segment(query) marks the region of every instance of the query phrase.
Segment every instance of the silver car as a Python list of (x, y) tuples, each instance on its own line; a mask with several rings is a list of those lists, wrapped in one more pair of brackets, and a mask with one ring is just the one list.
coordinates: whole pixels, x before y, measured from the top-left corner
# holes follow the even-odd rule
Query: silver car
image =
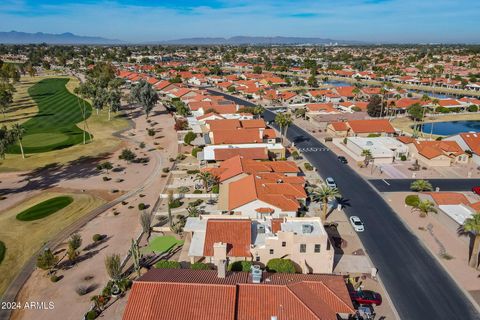
[(362, 221), (361, 221), (359, 217), (355, 216), (351, 216), (350, 219), (349, 219), (352, 226), (356, 232), (363, 232), (364, 230), (364, 225)]
[(327, 177), (325, 180), (326, 185), (331, 188), (337, 188), (337, 186), (334, 179), (331, 177)]

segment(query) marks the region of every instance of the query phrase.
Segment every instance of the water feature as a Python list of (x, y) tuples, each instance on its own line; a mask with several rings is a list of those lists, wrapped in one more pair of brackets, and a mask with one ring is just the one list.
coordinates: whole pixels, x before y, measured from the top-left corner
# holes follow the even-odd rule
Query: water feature
[(331, 80), (330, 81), (326, 81), (321, 84), (328, 85), (330, 85), (336, 87), (351, 86), (354, 84), (347, 82), (343, 81)]
[[(435, 135), (449, 136), (464, 132), (480, 132), (480, 121), (469, 120), (471, 121), (456, 121), (436, 122), (432, 122), (423, 124), (421, 130), (425, 133), (429, 134), (431, 131)], [(433, 124), (433, 130), (431, 129)]]

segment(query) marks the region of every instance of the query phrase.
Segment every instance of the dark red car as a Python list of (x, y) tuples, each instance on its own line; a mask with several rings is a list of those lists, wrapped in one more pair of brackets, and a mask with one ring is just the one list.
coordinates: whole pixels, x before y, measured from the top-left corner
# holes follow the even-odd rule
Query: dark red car
[(381, 295), (373, 291), (367, 290), (360, 290), (358, 291), (351, 291), (350, 294), (351, 299), (354, 303), (366, 305), (373, 305), (377, 306), (381, 305), (382, 301)]
[(476, 193), (476, 194), (480, 195), (480, 186), (476, 186), (472, 188), (472, 192)]

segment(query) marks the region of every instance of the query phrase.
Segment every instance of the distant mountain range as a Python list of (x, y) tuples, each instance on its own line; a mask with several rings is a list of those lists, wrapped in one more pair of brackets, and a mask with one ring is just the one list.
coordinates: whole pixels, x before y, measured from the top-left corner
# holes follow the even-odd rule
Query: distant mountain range
[[(324, 38), (306, 37), (283, 37), (279, 36), (275, 37), (239, 36), (229, 38), (217, 37), (204, 37), (190, 38), (162, 41), (150, 41), (144, 42), (141, 44), (181, 45), (310, 45), (322, 45), (335, 44), (344, 45), (365, 44), (365, 42), (328, 39)], [(37, 44), (41, 43), (54, 44), (88, 44), (95, 45), (128, 44), (128, 42), (116, 39), (110, 39), (101, 37), (81, 36), (70, 33), (54, 34), (38, 32), (36, 33), (29, 33), (23, 32), (11, 31), (9, 32), (0, 32), (0, 43), (5, 44)]]
[(339, 44), (343, 45), (352, 44), (365, 44), (365, 42), (356, 41), (340, 40), (310, 37), (283, 37), (279, 36), (275, 37), (242, 36), (241, 36), (230, 37), (232, 38), (211, 37), (188, 38), (156, 42), (153, 43), (160, 44), (192, 45), (276, 45), (274, 44), (282, 45), (318, 45)]
[(91, 44), (95, 45), (108, 44), (119, 44), (126, 43), (122, 41), (114, 39), (109, 39), (100, 37), (80, 36), (69, 32), (60, 34), (52, 34), (39, 32), (35, 33), (29, 33), (13, 31), (8, 32), (0, 32), (0, 43), (5, 44), (37, 44), (41, 43), (56, 44)]

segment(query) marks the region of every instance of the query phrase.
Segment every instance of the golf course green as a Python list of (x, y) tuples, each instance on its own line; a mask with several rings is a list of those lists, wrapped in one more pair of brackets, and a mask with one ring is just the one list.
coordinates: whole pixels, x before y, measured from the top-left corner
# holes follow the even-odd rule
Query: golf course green
[(68, 206), (73, 202), (73, 198), (69, 196), (58, 196), (60, 197), (55, 197), (39, 203), (27, 209), (16, 215), (16, 219), (23, 221), (31, 221), (41, 219), (54, 213)]
[[(83, 143), (83, 130), (76, 125), (83, 121), (82, 111), (79, 105), (83, 100), (68, 91), (66, 85), (69, 80), (68, 78), (49, 78), (40, 81), (28, 89), (29, 94), (38, 106), (38, 113), (30, 119), (22, 124), (25, 131), (22, 141), (23, 148), (26, 153), (38, 153), (45, 152), (67, 148), (76, 144)], [(8, 153), (21, 153), (20, 148), (18, 144), (9, 148)], [(86, 107), (86, 118), (90, 117), (92, 110), (91, 105), (84, 101)], [(89, 137), (87, 133), (86, 137), (87, 141)]]

